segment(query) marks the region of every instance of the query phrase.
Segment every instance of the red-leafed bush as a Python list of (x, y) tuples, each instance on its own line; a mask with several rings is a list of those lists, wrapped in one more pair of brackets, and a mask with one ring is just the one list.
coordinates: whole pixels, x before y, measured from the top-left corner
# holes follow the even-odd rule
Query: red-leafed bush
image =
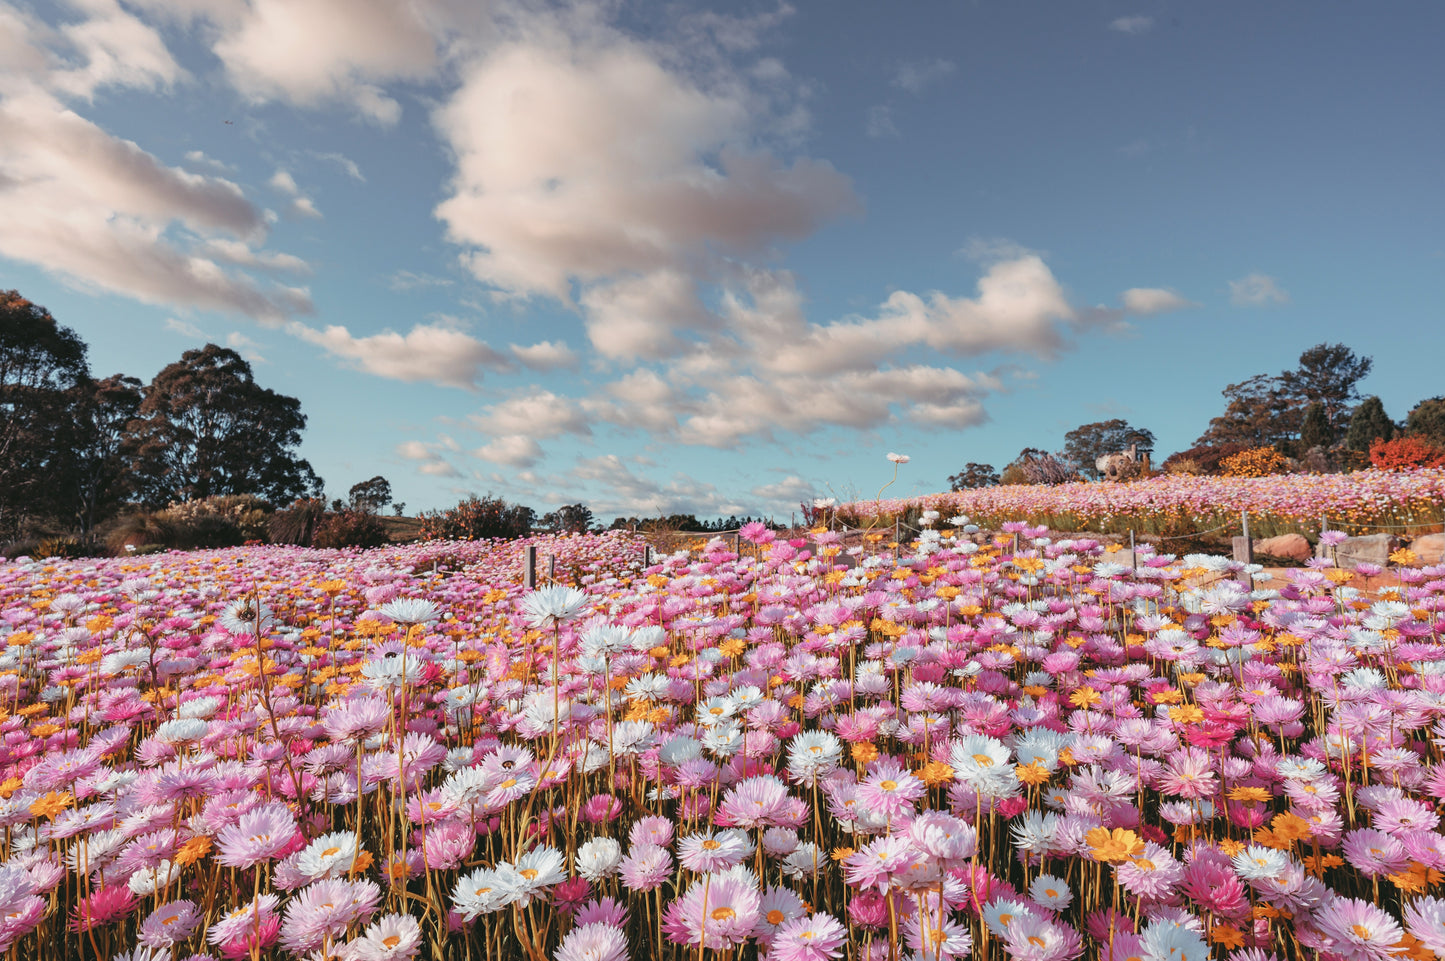
[(1394, 471), (1445, 466), (1445, 451), (1420, 436), (1409, 435), (1391, 440), (1376, 439), (1371, 446), (1369, 453), (1371, 464), (1378, 469)]

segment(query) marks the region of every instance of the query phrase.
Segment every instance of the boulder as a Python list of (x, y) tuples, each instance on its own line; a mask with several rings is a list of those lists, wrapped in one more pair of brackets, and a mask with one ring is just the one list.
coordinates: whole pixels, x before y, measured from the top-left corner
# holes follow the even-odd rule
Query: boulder
[(1409, 548), (1416, 554), (1419, 564), (1423, 566), (1437, 565), (1445, 561), (1445, 533), (1437, 533), (1419, 536), (1411, 542)]
[(1383, 568), (1389, 565), (1389, 554), (1399, 547), (1399, 539), (1391, 535), (1382, 533), (1347, 538), (1333, 548), (1326, 545), (1316, 545), (1316, 556), (1323, 557), (1334, 556), (1339, 567), (1352, 570), (1362, 563), (1373, 564)]
[(1297, 533), (1292, 533), (1254, 541), (1253, 549), (1256, 553), (1268, 555), (1272, 557), (1301, 562), (1308, 560), (1312, 555), (1311, 546), (1305, 537)]

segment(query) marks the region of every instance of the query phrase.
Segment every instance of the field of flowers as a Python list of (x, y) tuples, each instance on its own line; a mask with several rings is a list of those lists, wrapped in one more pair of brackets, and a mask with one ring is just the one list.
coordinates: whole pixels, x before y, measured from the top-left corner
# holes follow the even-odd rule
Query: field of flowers
[(1282, 474), (1255, 478), (1170, 475), (1123, 483), (1076, 483), (1057, 485), (1007, 485), (903, 499), (863, 500), (837, 506), (840, 515), (859, 518), (892, 517), (927, 508), (950, 514), (964, 511), (987, 525), (998, 526), (1009, 520), (1046, 526), (1052, 530), (1176, 535), (1223, 526), (1239, 533), (1241, 513), (1249, 513), (1252, 532), (1259, 537), (1298, 532), (1315, 538), (1321, 531), (1321, 521), (1350, 534), (1389, 531), (1419, 533), (1440, 530), (1445, 523), (1445, 469), (1383, 471), (1372, 469), (1343, 474)]
[(0, 824), (0, 948), (16, 959), (334, 958), (505, 961), (928, 959), (1239, 961), (1445, 957), (1444, 843), (1436, 807), (1445, 796), (1445, 568), (1401, 567), (1398, 587), (1364, 597), (1324, 560), (1293, 571), (1284, 590), (1251, 590), (1247, 571), (1222, 558), (1139, 553), (1137, 571), (1090, 539), (1050, 541), (1034, 529), (996, 540), (928, 514), (922, 537), (900, 546), (875, 533), (846, 553), (833, 532), (787, 541), (754, 524), (741, 537), (645, 562), (642, 541), (622, 534), (540, 540), (565, 584), (523, 589), (519, 543), (438, 543), (357, 553), (264, 547), (104, 560), (0, 563)]

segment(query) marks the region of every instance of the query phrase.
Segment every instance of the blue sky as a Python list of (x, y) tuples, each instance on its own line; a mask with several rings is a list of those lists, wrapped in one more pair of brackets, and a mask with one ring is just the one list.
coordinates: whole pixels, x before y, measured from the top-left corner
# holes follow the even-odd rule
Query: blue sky
[(1004, 464), (1026, 446), (1057, 449), (1072, 426), (1118, 416), (1155, 431), (1160, 454), (1188, 446), (1220, 409), (1225, 384), (1289, 367), (1313, 343), (1343, 342), (1376, 361), (1365, 387), (1395, 417), (1439, 391), (1440, 305), (1445, 289), (1438, 48), (1445, 12), (1438, 4), (869, 2), (560, 4), (431, 0), (88, 0), (28, 5), (0, 0), (0, 283), (44, 305), (90, 344), (93, 371), (150, 377), (185, 350), (214, 340), (251, 358), (259, 382), (300, 398), (309, 421), (302, 449), (334, 495), (379, 472), (413, 512), (489, 491), (544, 511), (580, 500), (598, 514), (787, 514), (812, 496), (870, 496), (891, 474), (888, 451), (911, 454), (890, 494), (938, 491), (967, 460)]

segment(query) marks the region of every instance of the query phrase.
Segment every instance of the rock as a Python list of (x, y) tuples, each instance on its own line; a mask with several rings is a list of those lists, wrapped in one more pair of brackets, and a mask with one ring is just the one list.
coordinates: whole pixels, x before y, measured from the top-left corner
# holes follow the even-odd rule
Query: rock
[(1389, 554), (1398, 548), (1399, 539), (1389, 534), (1382, 533), (1347, 538), (1333, 548), (1326, 545), (1316, 545), (1316, 556), (1323, 557), (1334, 556), (1339, 567), (1352, 570), (1362, 563), (1373, 564), (1383, 568), (1389, 565)]
[(1413, 540), (1409, 546), (1418, 558), (1418, 563), (1423, 566), (1437, 565), (1445, 561), (1445, 532), (1420, 536)]
[(1291, 533), (1274, 537), (1257, 540), (1253, 544), (1255, 552), (1273, 557), (1301, 562), (1308, 560), (1312, 555), (1311, 546), (1305, 537), (1297, 533)]

